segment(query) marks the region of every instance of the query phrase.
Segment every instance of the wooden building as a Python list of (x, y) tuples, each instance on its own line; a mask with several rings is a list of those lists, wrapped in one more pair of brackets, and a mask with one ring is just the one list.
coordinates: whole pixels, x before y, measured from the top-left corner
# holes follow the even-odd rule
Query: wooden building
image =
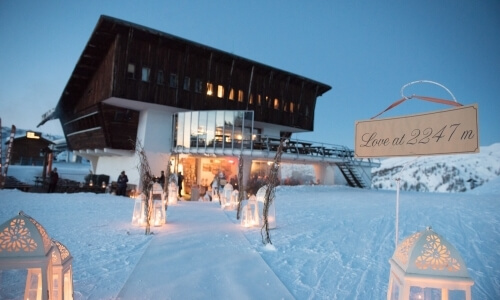
[[(131, 181), (138, 183), (139, 176), (136, 169), (137, 161), (135, 154), (136, 140), (143, 144), (154, 172), (159, 173), (173, 163), (176, 171), (184, 159), (207, 156), (208, 149), (220, 157), (237, 156), (233, 141), (230, 152), (224, 150), (217, 152), (213, 137), (212, 144), (202, 143), (196, 138), (196, 149), (183, 158), (177, 150), (190, 147), (180, 142), (178, 114), (189, 112), (237, 112), (250, 113), (252, 118), (240, 131), (247, 134), (246, 146), (236, 149), (253, 160), (257, 157), (271, 157), (255, 151), (264, 137), (292, 137), (292, 133), (312, 131), (314, 127), (314, 114), (317, 98), (332, 88), (328, 85), (294, 74), (156, 30), (107, 16), (101, 16), (72, 73), (53, 114), (40, 124), (51, 118), (58, 118), (62, 125), (69, 149), (90, 160), (95, 172), (117, 177), (122, 168), (133, 175)], [(205, 126), (205, 120), (196, 120), (196, 128), (192, 127), (191, 138), (198, 134), (209, 134), (211, 125)], [(202, 163), (199, 159), (193, 177), (194, 182), (200, 184), (199, 172)], [(236, 140), (236, 133), (226, 131), (225, 136)], [(227, 120), (215, 130), (226, 126)]]
[[(42, 154), (42, 149), (48, 149), (53, 143), (53, 142), (42, 137), (40, 133), (38, 133), (29, 131), (23, 136), (14, 137), (13, 144), (11, 155), (11, 165), (33, 165), (42, 166), (43, 164), (44, 157)], [(6, 144), (10, 143), (7, 140)]]

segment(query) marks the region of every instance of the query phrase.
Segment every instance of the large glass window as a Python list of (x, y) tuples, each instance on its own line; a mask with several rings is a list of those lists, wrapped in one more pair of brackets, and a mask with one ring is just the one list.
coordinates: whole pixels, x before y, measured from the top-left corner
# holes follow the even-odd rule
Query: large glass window
[(174, 147), (191, 148), (195, 147), (200, 148), (250, 148), (252, 140), (255, 140), (255, 132), (253, 126), (253, 111), (198, 111), (194, 112), (179, 113), (174, 116), (174, 127), (176, 131), (174, 134)]

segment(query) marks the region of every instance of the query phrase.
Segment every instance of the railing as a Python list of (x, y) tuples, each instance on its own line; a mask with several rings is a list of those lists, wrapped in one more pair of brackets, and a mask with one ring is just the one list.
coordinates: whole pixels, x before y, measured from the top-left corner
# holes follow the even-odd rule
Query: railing
[[(256, 136), (251, 140), (243, 140), (233, 139), (229, 136), (224, 138), (216, 139), (207, 143), (203, 140), (198, 139), (193, 137), (188, 148), (182, 145), (176, 146), (172, 151), (176, 153), (201, 153), (208, 154), (217, 152), (221, 150), (236, 153), (243, 151), (250, 151), (258, 156), (258, 152), (276, 152), (282, 139), (278, 137), (264, 136)], [(304, 157), (315, 157), (319, 159), (337, 159), (346, 163), (359, 164), (378, 165), (379, 163), (371, 159), (360, 159), (354, 157), (354, 150), (350, 149), (345, 146), (297, 139), (288, 138), (283, 148), (283, 154), (293, 154)]]

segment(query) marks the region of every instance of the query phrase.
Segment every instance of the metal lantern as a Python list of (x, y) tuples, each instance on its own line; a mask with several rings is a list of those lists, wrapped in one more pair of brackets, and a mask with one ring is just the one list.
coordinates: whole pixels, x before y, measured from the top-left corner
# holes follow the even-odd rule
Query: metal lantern
[(450, 299), (456, 299), (471, 300), (471, 287), (474, 283), (468, 274), (465, 262), (455, 248), (441, 236), (435, 232), (430, 227), (425, 230), (415, 233), (399, 243), (392, 257), (389, 261), (391, 266), (389, 283), (387, 297), (388, 300), (399, 300), (403, 299), (408, 300), (418, 299), (427, 300), (441, 299), (445, 300)]
[(42, 225), (32, 218), (21, 211), (18, 215), (3, 223), (0, 227), (0, 270), (26, 270), (27, 274), (24, 286), (24, 299), (73, 299), (73, 287), (71, 265), (72, 259), (68, 249), (59, 242), (51, 239)]

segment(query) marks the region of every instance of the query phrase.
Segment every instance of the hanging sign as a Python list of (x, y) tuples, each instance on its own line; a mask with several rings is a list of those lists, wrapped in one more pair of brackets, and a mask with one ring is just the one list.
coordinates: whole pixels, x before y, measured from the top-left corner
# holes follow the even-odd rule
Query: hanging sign
[(479, 152), (478, 110), (477, 104), (449, 109), (421, 114), (382, 119), (359, 121), (355, 122), (355, 156), (362, 158), (378, 157), (411, 156), (446, 154), (469, 153)]

